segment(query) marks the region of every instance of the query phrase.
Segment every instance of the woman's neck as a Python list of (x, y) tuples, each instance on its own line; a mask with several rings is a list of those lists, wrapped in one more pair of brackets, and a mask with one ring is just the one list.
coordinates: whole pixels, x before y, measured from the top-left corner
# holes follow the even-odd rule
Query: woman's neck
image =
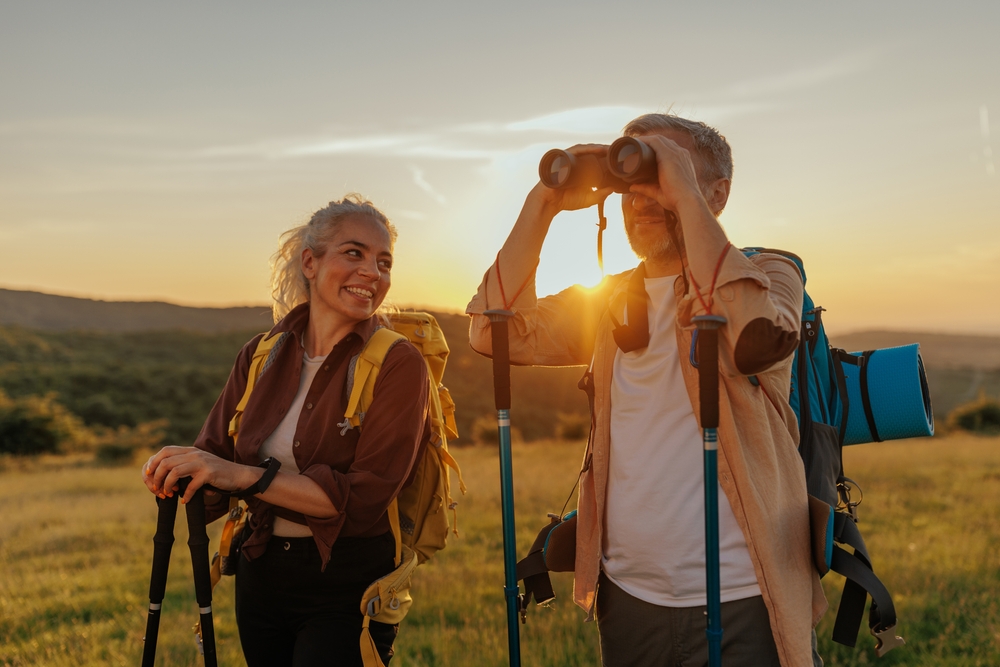
[(351, 320), (346, 320), (334, 313), (325, 313), (310, 306), (310, 315), (304, 335), (303, 344), (306, 354), (310, 357), (326, 356), (332, 351), (333, 347), (351, 332), (359, 322)]

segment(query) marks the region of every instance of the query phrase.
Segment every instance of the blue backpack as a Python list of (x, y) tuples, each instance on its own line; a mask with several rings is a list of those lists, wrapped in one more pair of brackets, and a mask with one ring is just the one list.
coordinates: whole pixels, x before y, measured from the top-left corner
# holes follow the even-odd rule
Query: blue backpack
[[(833, 640), (854, 648), (868, 594), (872, 599), (868, 623), (871, 634), (876, 638), (876, 654), (880, 657), (905, 641), (895, 635), (896, 615), (891, 595), (873, 571), (871, 560), (857, 524), (861, 493), (858, 484), (843, 474), (842, 446), (933, 434), (933, 419), (925, 373), (917, 344), (855, 353), (831, 347), (822, 323), (823, 307), (817, 307), (808, 293), (804, 293), (800, 342), (793, 361), (790, 403), (798, 419), (800, 435), (799, 450), (804, 463), (809, 494), (814, 560), (821, 577), (831, 569), (847, 578), (833, 631)], [(796, 263), (805, 286), (806, 276), (802, 260), (794, 254), (774, 249), (748, 248), (742, 250), (747, 257), (762, 253), (775, 253)], [(838, 545), (852, 546), (852, 553)]]

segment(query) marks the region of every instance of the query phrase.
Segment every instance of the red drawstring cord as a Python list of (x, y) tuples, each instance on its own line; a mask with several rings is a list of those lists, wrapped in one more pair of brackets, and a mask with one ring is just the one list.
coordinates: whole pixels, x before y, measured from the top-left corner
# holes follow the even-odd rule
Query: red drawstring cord
[[(510, 301), (507, 300), (504, 289), (499, 265), (500, 251), (498, 251), (497, 257), (494, 265), (496, 269), (498, 283), (505, 310), (509, 310), (511, 305), (515, 302), (527, 286), (531, 279), (535, 271), (530, 272), (524, 282)], [(536, 261), (536, 270), (538, 264)]]
[[(732, 246), (731, 242), (727, 242), (722, 251), (718, 259), (712, 278), (710, 288), (708, 294), (711, 304), (714, 304), (714, 293), (717, 280), (723, 262), (729, 250)], [(696, 295), (702, 306), (705, 310), (707, 315), (712, 315), (710, 304), (707, 304), (702, 296), (700, 287), (696, 281), (692, 271), (690, 277), (695, 290)]]

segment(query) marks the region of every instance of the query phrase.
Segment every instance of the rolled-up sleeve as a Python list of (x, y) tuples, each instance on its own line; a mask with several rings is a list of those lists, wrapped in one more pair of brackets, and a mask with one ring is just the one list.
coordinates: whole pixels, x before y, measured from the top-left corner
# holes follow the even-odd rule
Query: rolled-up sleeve
[(798, 344), (803, 300), (803, 282), (797, 267), (791, 260), (773, 253), (762, 253), (747, 257), (738, 249), (730, 247), (720, 266), (714, 293), (708, 294), (709, 286), (704, 286), (700, 297), (692, 291), (684, 297), (688, 307), (681, 310), (683, 326), (691, 326), (690, 317), (707, 313), (705, 305), (709, 306), (712, 314), (724, 316), (727, 321), (720, 337), (720, 356), (723, 371), (730, 375), (752, 375), (764, 372), (785, 361), (793, 354)]
[[(263, 333), (246, 343), (239, 353), (222, 392), (216, 401), (194, 443), (195, 447), (204, 450), (229, 461), (235, 461), (234, 440), (229, 434), (229, 424), (245, 391), (251, 360)], [(211, 523), (228, 512), (228, 498), (223, 496), (206, 497), (206, 520)]]
[[(509, 326), (510, 356), (512, 363), (519, 365), (561, 366), (589, 364), (593, 352), (597, 328), (610, 292), (621, 276), (611, 276), (593, 289), (575, 285), (554, 295), (537, 299), (533, 277), (509, 308), (514, 313)], [(495, 265), (487, 271), (476, 294), (466, 308), (466, 313), (472, 316), (470, 327), (470, 345), (476, 351), (488, 357), (492, 354), (491, 328), (489, 318), (483, 314), (486, 310), (504, 308), (498, 285)]]

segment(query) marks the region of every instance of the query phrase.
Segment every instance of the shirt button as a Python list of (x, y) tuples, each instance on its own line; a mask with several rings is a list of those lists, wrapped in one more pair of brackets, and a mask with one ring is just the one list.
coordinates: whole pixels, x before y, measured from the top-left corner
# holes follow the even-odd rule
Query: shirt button
[(294, 447), (298, 448), (300, 445), (301, 444), (300, 441), (295, 441), (294, 443)]
[(313, 404), (311, 403), (307, 403), (306, 406), (307, 409), (311, 409), (313, 408)]
[(328, 371), (329, 369), (329, 365), (325, 365), (323, 368), (323, 370)]

